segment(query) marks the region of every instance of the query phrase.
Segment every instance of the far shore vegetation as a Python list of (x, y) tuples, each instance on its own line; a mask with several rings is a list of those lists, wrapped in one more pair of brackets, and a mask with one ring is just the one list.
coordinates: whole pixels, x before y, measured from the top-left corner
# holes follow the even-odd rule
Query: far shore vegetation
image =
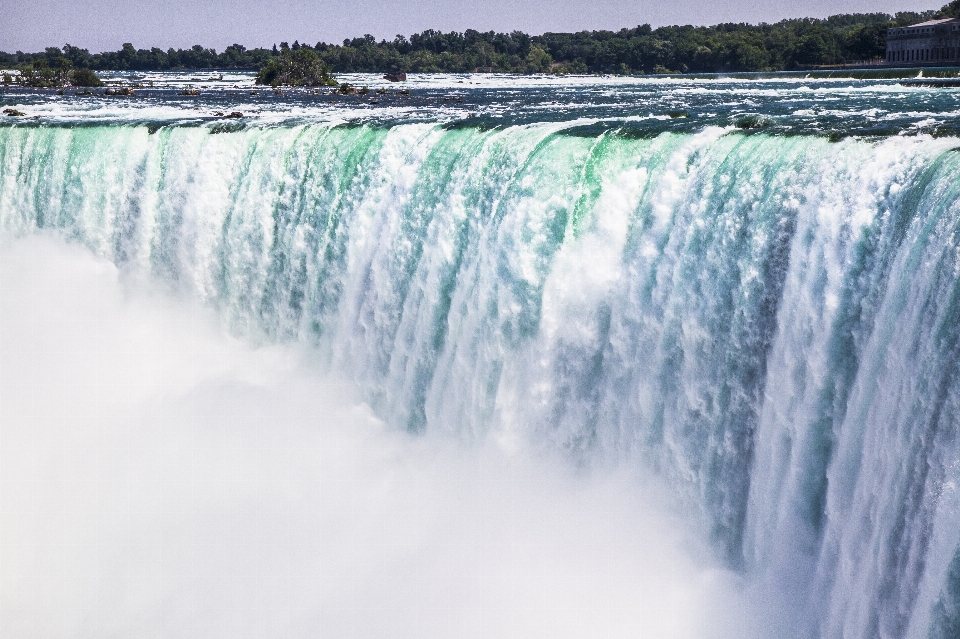
[[(708, 27), (670, 26), (654, 29), (647, 25), (613, 31), (583, 31), (575, 33), (545, 33), (534, 37), (519, 31), (505, 33), (470, 31), (445, 33), (429, 30), (406, 37), (398, 34), (391, 42), (368, 36), (344, 40), (342, 44), (283, 42), (268, 49), (231, 45), (221, 52), (197, 44), (189, 49), (138, 49), (126, 42), (119, 51), (93, 54), (77, 46), (51, 47), (40, 53), (0, 53), (0, 68), (20, 70), (19, 84), (27, 81), (33, 86), (97, 86), (96, 71), (156, 71), (189, 69), (258, 70), (258, 84), (318, 86), (334, 84), (332, 73), (353, 72), (404, 73), (417, 72), (489, 72), (575, 74), (594, 73), (638, 74), (657, 73), (702, 73), (798, 70), (837, 65), (865, 63), (884, 57), (886, 29), (944, 17), (960, 17), (960, 0), (955, 0), (941, 9), (915, 12), (834, 15), (824, 19), (790, 19), (771, 24), (720, 24)], [(9, 74), (2, 78), (8, 84), (14, 80)]]

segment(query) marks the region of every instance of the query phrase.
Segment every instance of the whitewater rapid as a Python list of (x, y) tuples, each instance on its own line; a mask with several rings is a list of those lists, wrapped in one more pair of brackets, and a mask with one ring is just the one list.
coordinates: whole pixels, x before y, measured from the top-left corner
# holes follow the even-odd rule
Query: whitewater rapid
[(350, 378), (375, 414), (393, 427), (415, 433), (449, 432), (466, 443), (493, 441), (503, 448), (559, 451), (576, 466), (640, 465), (668, 481), (689, 516), (703, 525), (721, 562), (746, 577), (796, 637), (951, 639), (960, 627), (960, 503), (957, 493), (960, 329), (960, 158), (956, 139), (907, 136), (836, 142), (813, 136), (744, 135), (731, 127), (640, 137), (609, 132), (588, 135), (565, 122), (491, 128), (418, 123), (387, 126), (315, 124), (262, 127), (96, 125), (0, 128), (0, 227), (8, 239), (52, 229), (134, 276), (150, 277), (215, 309), (236, 334), (260, 344), (307, 344), (326, 368)]

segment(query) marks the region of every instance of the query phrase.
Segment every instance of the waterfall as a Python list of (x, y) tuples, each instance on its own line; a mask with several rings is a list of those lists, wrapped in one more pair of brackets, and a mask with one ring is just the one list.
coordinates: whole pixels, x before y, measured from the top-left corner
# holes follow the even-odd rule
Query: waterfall
[(260, 343), (306, 341), (326, 365), (351, 377), (379, 416), (409, 432), (448, 430), (456, 437), (561, 450), (575, 464), (610, 462), (646, 465), (675, 485), (678, 499), (705, 523), (725, 564), (787, 594), (802, 612), (801, 637), (947, 639), (960, 633), (960, 441), (960, 160), (955, 139), (914, 136), (871, 141), (741, 134), (720, 128), (645, 138), (612, 132), (585, 135), (560, 122), (488, 129), (430, 124), (281, 126), (235, 130), (204, 126), (0, 127), (0, 227), (9, 238), (51, 228), (133, 273), (149, 274), (217, 309), (232, 330)]

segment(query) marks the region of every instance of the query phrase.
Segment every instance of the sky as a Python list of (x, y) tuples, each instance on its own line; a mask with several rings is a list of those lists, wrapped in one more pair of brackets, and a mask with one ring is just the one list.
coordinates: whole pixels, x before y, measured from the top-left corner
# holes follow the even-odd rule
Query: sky
[(821, 0), (769, 1), (674, 0), (670, 2), (595, 0), (444, 0), (352, 0), (337, 2), (326, 0), (138, 0), (90, 0), (64, 3), (60, 0), (4, 0), (0, 20), (0, 51), (35, 51), (68, 43), (95, 52), (118, 49), (126, 41), (139, 48), (182, 48), (200, 44), (220, 50), (235, 42), (250, 48), (287, 41), (340, 43), (345, 38), (373, 34), (378, 40), (433, 29), (448, 31), (468, 29), (506, 31), (517, 29), (534, 35), (549, 31), (564, 32), (631, 27), (646, 23), (656, 26), (675, 24), (709, 25), (724, 22), (775, 22), (783, 18), (822, 17), (839, 13), (888, 12), (937, 8), (947, 0)]

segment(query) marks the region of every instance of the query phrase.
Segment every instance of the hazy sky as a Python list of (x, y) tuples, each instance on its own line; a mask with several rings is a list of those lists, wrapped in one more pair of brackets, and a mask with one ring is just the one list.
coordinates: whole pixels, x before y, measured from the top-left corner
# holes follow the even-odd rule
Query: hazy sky
[(743, 0), (675, 0), (670, 2), (597, 0), (416, 0), (334, 2), (329, 0), (138, 0), (86, 0), (78, 3), (59, 0), (4, 0), (0, 20), (0, 51), (36, 51), (68, 43), (97, 51), (118, 49), (123, 42), (131, 42), (138, 48), (157, 46), (164, 48), (200, 44), (220, 50), (234, 42), (250, 47), (271, 45), (280, 41), (335, 42), (366, 33), (391, 40), (395, 34), (407, 35), (430, 28), (446, 31), (468, 29), (508, 31), (518, 29), (534, 35), (549, 31), (576, 31), (586, 29), (616, 29), (648, 23), (654, 26), (669, 24), (714, 24), (720, 22), (774, 22), (787, 17), (820, 17), (840, 13), (934, 9), (945, 3), (938, 0), (811, 0), (750, 2)]

